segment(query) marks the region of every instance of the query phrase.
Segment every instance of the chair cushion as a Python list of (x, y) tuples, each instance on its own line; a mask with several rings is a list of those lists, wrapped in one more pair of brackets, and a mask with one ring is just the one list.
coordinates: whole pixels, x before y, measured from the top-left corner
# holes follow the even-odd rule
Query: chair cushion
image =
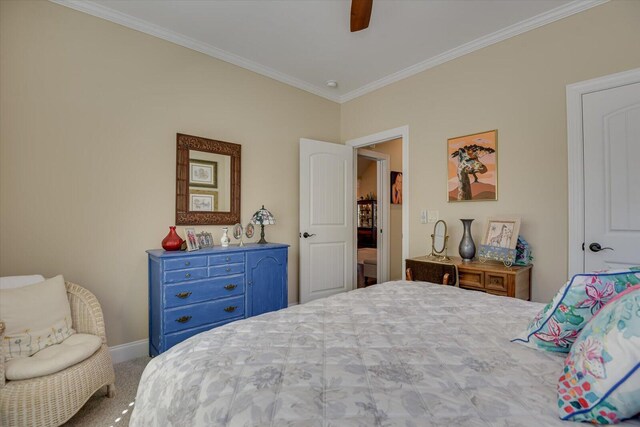
[(23, 276), (12, 276), (0, 277), (0, 289), (10, 289), (17, 288), (41, 282), (45, 280), (43, 276), (39, 275), (27, 275)]
[(75, 332), (72, 328), (72, 320), (70, 306), (63, 277), (60, 275), (39, 283), (12, 289), (0, 289), (0, 317), (5, 323), (5, 338), (2, 343), (5, 356), (8, 360), (15, 357), (28, 357), (51, 345), (58, 344)]
[(14, 358), (8, 361), (5, 366), (6, 369), (5, 374), (7, 380), (23, 380), (51, 374), (61, 371), (86, 359), (96, 352), (102, 344), (102, 340), (98, 336), (87, 334), (74, 334), (58, 344), (53, 345), (46, 348), (29, 357), (24, 357)]

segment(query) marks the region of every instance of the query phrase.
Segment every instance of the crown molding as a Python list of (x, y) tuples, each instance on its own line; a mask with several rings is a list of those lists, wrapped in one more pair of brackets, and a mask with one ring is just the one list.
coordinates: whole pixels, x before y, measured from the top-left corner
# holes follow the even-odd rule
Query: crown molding
[(88, 0), (48, 0), (54, 3), (110, 21), (124, 26), (159, 38), (196, 51), (243, 68), (335, 102), (339, 102), (339, 96), (322, 88), (250, 60), (181, 34), (164, 28), (149, 22), (117, 11)]
[(606, 3), (611, 0), (575, 0), (565, 5), (558, 7), (495, 32), (459, 46), (450, 50), (419, 63), (384, 77), (345, 94), (339, 97), (339, 102), (344, 103), (393, 83), (404, 79), (462, 56), (507, 39), (597, 6)]
[(170, 30), (101, 5), (89, 0), (48, 0), (54, 3), (74, 9), (165, 40), (246, 69), (299, 89), (338, 103), (344, 103), (398, 81), (480, 49), (542, 26), (606, 3), (611, 0), (575, 0), (567, 4), (510, 26), (462, 45), (409, 67), (391, 74), (340, 96), (330, 91), (258, 63)]

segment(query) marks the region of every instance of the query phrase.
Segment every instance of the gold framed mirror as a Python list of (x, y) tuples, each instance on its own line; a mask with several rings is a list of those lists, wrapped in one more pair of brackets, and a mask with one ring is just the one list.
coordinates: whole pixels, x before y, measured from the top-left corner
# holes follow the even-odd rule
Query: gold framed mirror
[(447, 225), (445, 221), (440, 220), (435, 223), (434, 228), (433, 234), (431, 234), (432, 242), (432, 250), (430, 256), (432, 258), (436, 258), (442, 260), (448, 260), (450, 259), (447, 254), (447, 245), (449, 236), (447, 234)]
[(183, 134), (177, 134), (176, 181), (176, 225), (232, 225), (240, 222), (240, 179), (241, 145)]

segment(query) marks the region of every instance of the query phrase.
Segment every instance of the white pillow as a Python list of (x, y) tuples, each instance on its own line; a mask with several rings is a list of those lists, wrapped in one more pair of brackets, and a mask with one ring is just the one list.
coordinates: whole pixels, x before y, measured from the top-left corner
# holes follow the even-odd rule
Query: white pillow
[(71, 312), (63, 277), (60, 275), (36, 284), (10, 289), (0, 289), (0, 319), (5, 322), (5, 338), (2, 343), (7, 360), (16, 357), (28, 357), (49, 346), (60, 343), (75, 332), (72, 328)]
[(22, 276), (12, 276), (0, 277), (0, 289), (9, 289), (21, 287), (41, 282), (45, 280), (44, 276), (38, 275), (26, 275)]

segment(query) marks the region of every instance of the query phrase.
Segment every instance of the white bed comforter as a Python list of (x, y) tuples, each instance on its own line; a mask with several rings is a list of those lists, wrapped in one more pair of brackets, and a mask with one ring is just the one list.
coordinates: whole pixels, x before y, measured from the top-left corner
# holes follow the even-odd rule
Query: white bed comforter
[[(389, 282), (233, 323), (195, 336), (152, 360), (143, 373), (130, 426), (512, 426), (580, 426), (557, 418), (556, 382), (562, 371), (563, 356), (524, 347), (508, 341), (523, 328), (543, 305), (422, 282)], [(626, 424), (640, 425), (637, 420)]]

